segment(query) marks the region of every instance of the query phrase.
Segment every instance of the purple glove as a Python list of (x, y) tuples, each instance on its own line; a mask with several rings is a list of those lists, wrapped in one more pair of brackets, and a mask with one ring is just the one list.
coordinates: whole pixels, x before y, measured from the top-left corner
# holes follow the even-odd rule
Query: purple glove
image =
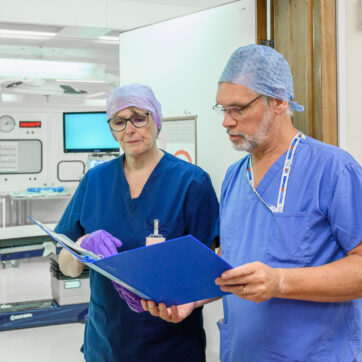
[(118, 254), (117, 247), (122, 247), (122, 242), (118, 239), (113, 236), (109, 233), (103, 230), (98, 230), (84, 237), (81, 242), (80, 246), (85, 249), (90, 251), (97, 255), (101, 256), (106, 257), (113, 255)]
[(141, 298), (132, 292), (128, 290), (120, 285), (114, 282), (112, 282), (116, 290), (119, 294), (122, 299), (126, 301), (130, 309), (135, 312), (139, 313), (144, 312), (144, 310), (141, 303)]
[[(101, 255), (105, 257), (113, 255), (118, 254), (117, 247), (122, 247), (122, 242), (118, 239), (113, 236), (109, 233), (103, 230), (98, 230), (86, 236), (81, 242), (81, 247), (92, 252), (97, 255)], [(135, 294), (129, 291), (120, 285), (114, 282), (112, 282), (116, 290), (119, 294), (122, 299), (126, 301), (130, 308), (132, 310), (138, 313), (144, 312), (144, 310), (141, 303), (141, 299)]]

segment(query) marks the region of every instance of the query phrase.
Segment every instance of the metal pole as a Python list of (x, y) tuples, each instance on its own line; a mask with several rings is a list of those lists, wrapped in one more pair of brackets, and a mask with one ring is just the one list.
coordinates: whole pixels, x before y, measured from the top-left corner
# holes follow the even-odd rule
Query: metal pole
[(5, 228), (6, 226), (6, 197), (1, 197), (2, 207), (2, 227)]

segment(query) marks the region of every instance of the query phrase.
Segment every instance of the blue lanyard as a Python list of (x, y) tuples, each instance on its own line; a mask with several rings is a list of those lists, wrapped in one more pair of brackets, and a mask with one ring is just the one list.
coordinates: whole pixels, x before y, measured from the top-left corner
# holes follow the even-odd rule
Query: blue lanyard
[(248, 157), (247, 170), (247, 175), (249, 182), (259, 199), (273, 212), (283, 213), (285, 201), (290, 172), (295, 152), (301, 138), (305, 138), (304, 134), (300, 131), (293, 139), (288, 149), (286, 158), (284, 164), (280, 184), (278, 197), (277, 202), (277, 206), (271, 205), (265, 202), (257, 192), (254, 187), (254, 183), (252, 167), (251, 162), (251, 153)]

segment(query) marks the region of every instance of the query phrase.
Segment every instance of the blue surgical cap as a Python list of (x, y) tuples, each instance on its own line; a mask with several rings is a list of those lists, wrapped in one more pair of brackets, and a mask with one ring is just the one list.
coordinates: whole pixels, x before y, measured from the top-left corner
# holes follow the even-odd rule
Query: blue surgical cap
[(151, 112), (154, 120), (156, 124), (158, 130), (160, 131), (162, 124), (162, 120), (161, 105), (156, 98), (152, 90), (149, 86), (134, 83), (115, 88), (107, 97), (107, 117), (110, 118), (115, 114), (120, 111), (126, 108), (131, 107), (137, 107)]
[(294, 110), (299, 111), (303, 111), (304, 107), (293, 101), (293, 80), (288, 62), (285, 59), (282, 55), (271, 47), (254, 44), (238, 48), (231, 56), (218, 82), (228, 82), (238, 84), (248, 88), (260, 94), (274, 98), (288, 101)]

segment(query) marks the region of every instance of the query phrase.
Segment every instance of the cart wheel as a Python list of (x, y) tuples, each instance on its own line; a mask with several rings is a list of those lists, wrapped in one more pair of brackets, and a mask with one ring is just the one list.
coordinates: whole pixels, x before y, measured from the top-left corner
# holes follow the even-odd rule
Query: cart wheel
[(20, 262), (19, 261), (18, 259), (14, 259), (16, 260), (11, 260), (10, 263), (13, 268), (15, 268), (19, 267)]

